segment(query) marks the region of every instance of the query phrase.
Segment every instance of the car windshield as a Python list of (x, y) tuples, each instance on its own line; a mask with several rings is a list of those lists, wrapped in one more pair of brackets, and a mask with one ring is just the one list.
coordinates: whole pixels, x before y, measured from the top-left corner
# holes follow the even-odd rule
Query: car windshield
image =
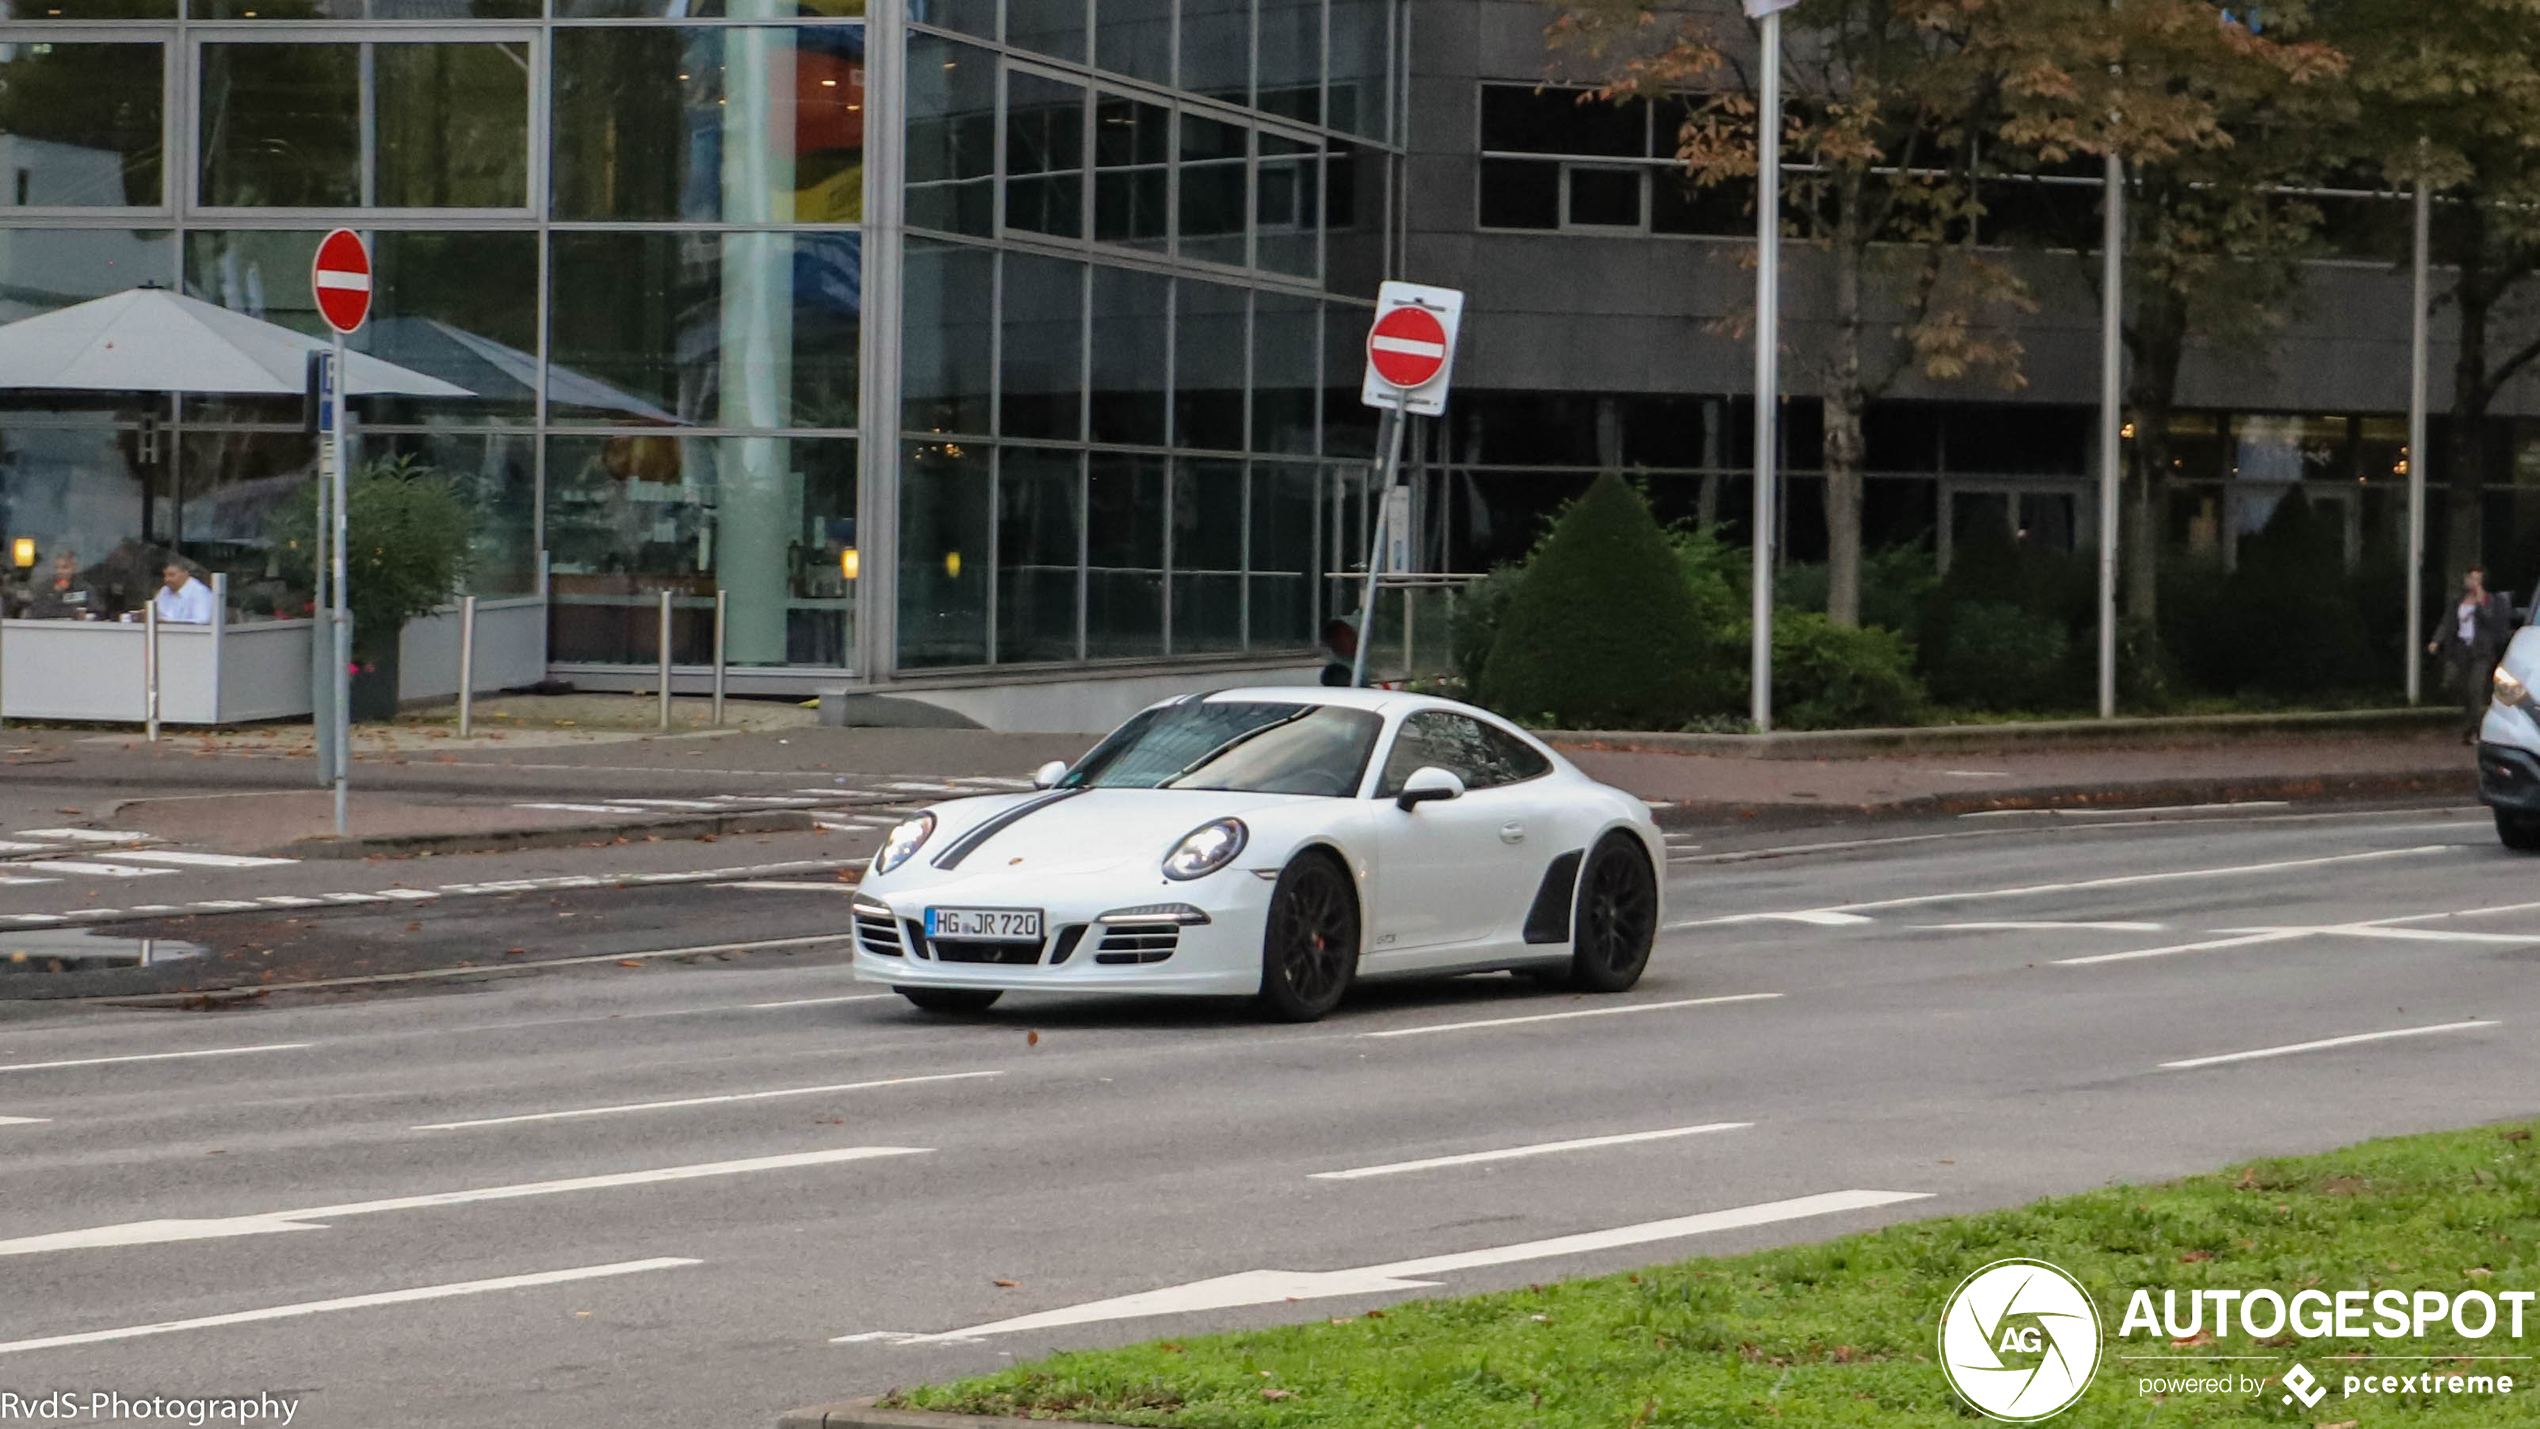
[(1089, 753), (1060, 783), (1061, 788), (1160, 788), (1353, 797), (1383, 723), (1371, 710), (1294, 703), (1192, 701), (1142, 711)]

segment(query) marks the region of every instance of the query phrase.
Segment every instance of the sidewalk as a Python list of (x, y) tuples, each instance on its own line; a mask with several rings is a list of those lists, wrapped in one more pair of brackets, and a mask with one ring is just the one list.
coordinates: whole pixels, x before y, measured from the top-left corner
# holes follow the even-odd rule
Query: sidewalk
[[(977, 730), (822, 728), (793, 706), (733, 703), (728, 726), (653, 732), (654, 702), (640, 696), (502, 700), (475, 737), (462, 741), (439, 719), (418, 719), (360, 733), (351, 781), (353, 843), (331, 848), (331, 800), (315, 786), (305, 726), (169, 736), (153, 746), (136, 735), (77, 730), (0, 731), (0, 829), (63, 819), (72, 807), (93, 825), (131, 829), (197, 847), (242, 852), (376, 854), (644, 836), (667, 837), (807, 826), (819, 810), (912, 803), (1021, 785), (1041, 762), (1080, 756), (1096, 735), (1009, 735)], [(2006, 732), (1996, 746), (1810, 759), (1564, 743), (1564, 752), (1589, 773), (1651, 801), (1667, 824), (1946, 815), (1993, 809), (2172, 805), (2265, 799), (2466, 797), (2475, 780), (2471, 751), (2440, 730), (2396, 728), (2359, 731), (2216, 730), (2149, 747), (2065, 747)], [(704, 701), (680, 701), (676, 714), (704, 716)]]

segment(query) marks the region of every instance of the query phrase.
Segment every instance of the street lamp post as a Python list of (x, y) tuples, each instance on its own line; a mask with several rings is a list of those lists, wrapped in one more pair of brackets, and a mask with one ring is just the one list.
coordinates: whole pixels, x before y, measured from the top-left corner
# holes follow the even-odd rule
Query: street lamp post
[(2411, 707), (2421, 701), (2422, 664), (2416, 641), (2424, 629), (2422, 576), (2425, 548), (2428, 377), (2429, 373), (2430, 188), (2421, 168), (2414, 190), (2410, 399), (2406, 462), (2408, 566), (2406, 599), (2405, 694)]
[(1752, 631), (1750, 720), (1759, 733), (1772, 729), (1773, 550), (1775, 545), (1778, 352), (1780, 142), (1782, 126), (1782, 14), (1798, 0), (1743, 0), (1746, 15), (1761, 22), (1761, 55), (1759, 67), (1757, 235), (1758, 243), (1754, 396), (1751, 611)]

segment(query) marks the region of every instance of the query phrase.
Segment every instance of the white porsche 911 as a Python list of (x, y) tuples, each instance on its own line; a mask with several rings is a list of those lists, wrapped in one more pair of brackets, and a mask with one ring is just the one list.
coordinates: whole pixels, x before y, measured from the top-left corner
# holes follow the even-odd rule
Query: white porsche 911
[(1035, 792), (962, 799), (934, 806), (892, 829), (854, 896), (854, 973), (935, 1012), (978, 1012), (1009, 990), (1257, 996), (1266, 1013), (1290, 1021), (1326, 1016), (1358, 980), (1509, 969), (1591, 992), (1623, 992), (1640, 978), (1662, 919), (1662, 843), (1644, 802), (1591, 780), (1542, 743), (1487, 713), (1452, 701), (1372, 689), (1247, 688), (1169, 700), (1138, 713), (1072, 766), (1044, 765)]

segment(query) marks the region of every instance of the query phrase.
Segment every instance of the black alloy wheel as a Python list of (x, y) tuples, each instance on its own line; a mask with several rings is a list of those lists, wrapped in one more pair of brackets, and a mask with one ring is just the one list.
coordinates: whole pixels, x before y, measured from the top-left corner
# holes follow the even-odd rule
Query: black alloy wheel
[(895, 991), (920, 1010), (941, 1014), (973, 1014), (985, 1011), (1003, 996), (1000, 990), (941, 988), (893, 987)]
[(1281, 1020), (1299, 1022), (1318, 1021), (1339, 1005), (1353, 983), (1360, 950), (1360, 919), (1356, 893), (1349, 874), (1333, 855), (1317, 850), (1300, 855), (1281, 874), (1272, 896), (1265, 933), (1260, 1001), (1266, 1014)]
[(1573, 925), (1574, 939), (1569, 984), (1582, 992), (1619, 993), (1634, 986), (1645, 969), (1657, 930), (1658, 902), (1655, 874), (1639, 839), (1619, 831), (1609, 834), (1594, 847), (1581, 879)]

